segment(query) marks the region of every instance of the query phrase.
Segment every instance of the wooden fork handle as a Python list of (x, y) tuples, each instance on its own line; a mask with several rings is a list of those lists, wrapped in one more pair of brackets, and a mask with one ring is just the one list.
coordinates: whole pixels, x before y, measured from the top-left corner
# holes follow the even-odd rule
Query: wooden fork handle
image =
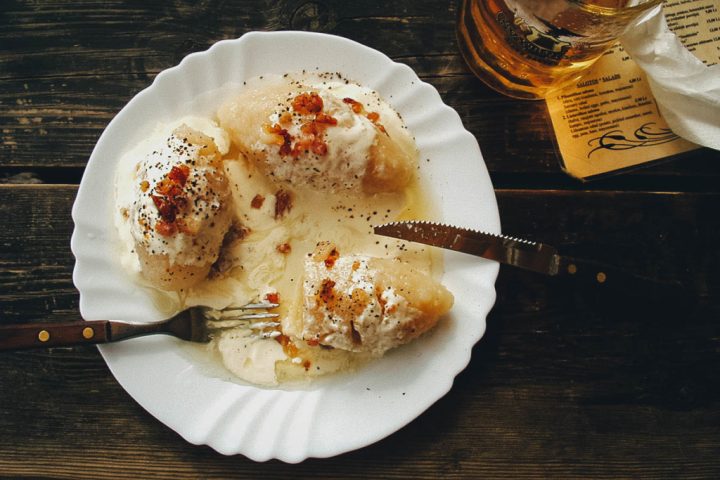
[(39, 348), (104, 343), (109, 341), (109, 321), (101, 320), (97, 321), (84, 321), (60, 323), (38, 324), (0, 325), (0, 350), (17, 350), (33, 348)]

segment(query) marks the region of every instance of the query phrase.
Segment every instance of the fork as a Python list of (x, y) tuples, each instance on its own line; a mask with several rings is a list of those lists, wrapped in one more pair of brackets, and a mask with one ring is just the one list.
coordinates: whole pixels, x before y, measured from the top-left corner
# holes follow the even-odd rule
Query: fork
[(137, 337), (156, 334), (167, 334), (191, 342), (206, 343), (210, 341), (215, 333), (221, 330), (243, 326), (248, 328), (253, 338), (272, 338), (280, 336), (278, 314), (270, 311), (280, 305), (276, 303), (260, 302), (218, 310), (203, 306), (191, 307), (164, 321), (144, 324), (133, 324), (117, 321), (104, 320), (65, 322), (57, 323), (0, 325), (0, 350), (16, 350), (37, 348), (71, 346), (115, 342)]

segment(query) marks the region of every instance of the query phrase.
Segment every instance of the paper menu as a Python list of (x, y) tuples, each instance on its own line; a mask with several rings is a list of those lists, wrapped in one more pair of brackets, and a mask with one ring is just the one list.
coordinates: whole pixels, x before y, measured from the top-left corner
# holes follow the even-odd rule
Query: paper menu
[[(632, 168), (697, 148), (697, 146), (680, 138), (671, 131), (661, 116), (642, 71), (629, 57), (618, 44), (599, 59), (580, 81), (552, 94), (546, 101), (555, 132), (557, 145), (564, 170), (571, 175), (583, 179), (587, 179)], [(664, 11), (668, 24), (678, 36), (686, 47), (705, 63), (711, 65), (720, 62), (720, 14), (717, 0), (667, 0), (664, 5)]]

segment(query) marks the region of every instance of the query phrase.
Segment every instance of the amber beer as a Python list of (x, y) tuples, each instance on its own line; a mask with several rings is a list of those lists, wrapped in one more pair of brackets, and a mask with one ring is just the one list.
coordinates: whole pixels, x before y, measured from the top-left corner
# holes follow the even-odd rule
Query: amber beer
[(543, 98), (549, 91), (578, 79), (583, 71), (611, 47), (630, 24), (644, 13), (660, 4), (661, 0), (464, 0), (460, 12), (458, 30), (458, 45), (469, 67), (481, 80), (500, 92), (513, 97), (533, 99)]

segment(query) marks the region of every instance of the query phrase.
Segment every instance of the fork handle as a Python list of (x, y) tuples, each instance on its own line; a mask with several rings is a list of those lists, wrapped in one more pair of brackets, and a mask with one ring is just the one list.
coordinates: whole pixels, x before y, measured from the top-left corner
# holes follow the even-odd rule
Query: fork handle
[(96, 321), (82, 321), (61, 323), (0, 325), (0, 350), (19, 350), (23, 349), (68, 346), (103, 343), (110, 341), (110, 321), (104, 320)]

